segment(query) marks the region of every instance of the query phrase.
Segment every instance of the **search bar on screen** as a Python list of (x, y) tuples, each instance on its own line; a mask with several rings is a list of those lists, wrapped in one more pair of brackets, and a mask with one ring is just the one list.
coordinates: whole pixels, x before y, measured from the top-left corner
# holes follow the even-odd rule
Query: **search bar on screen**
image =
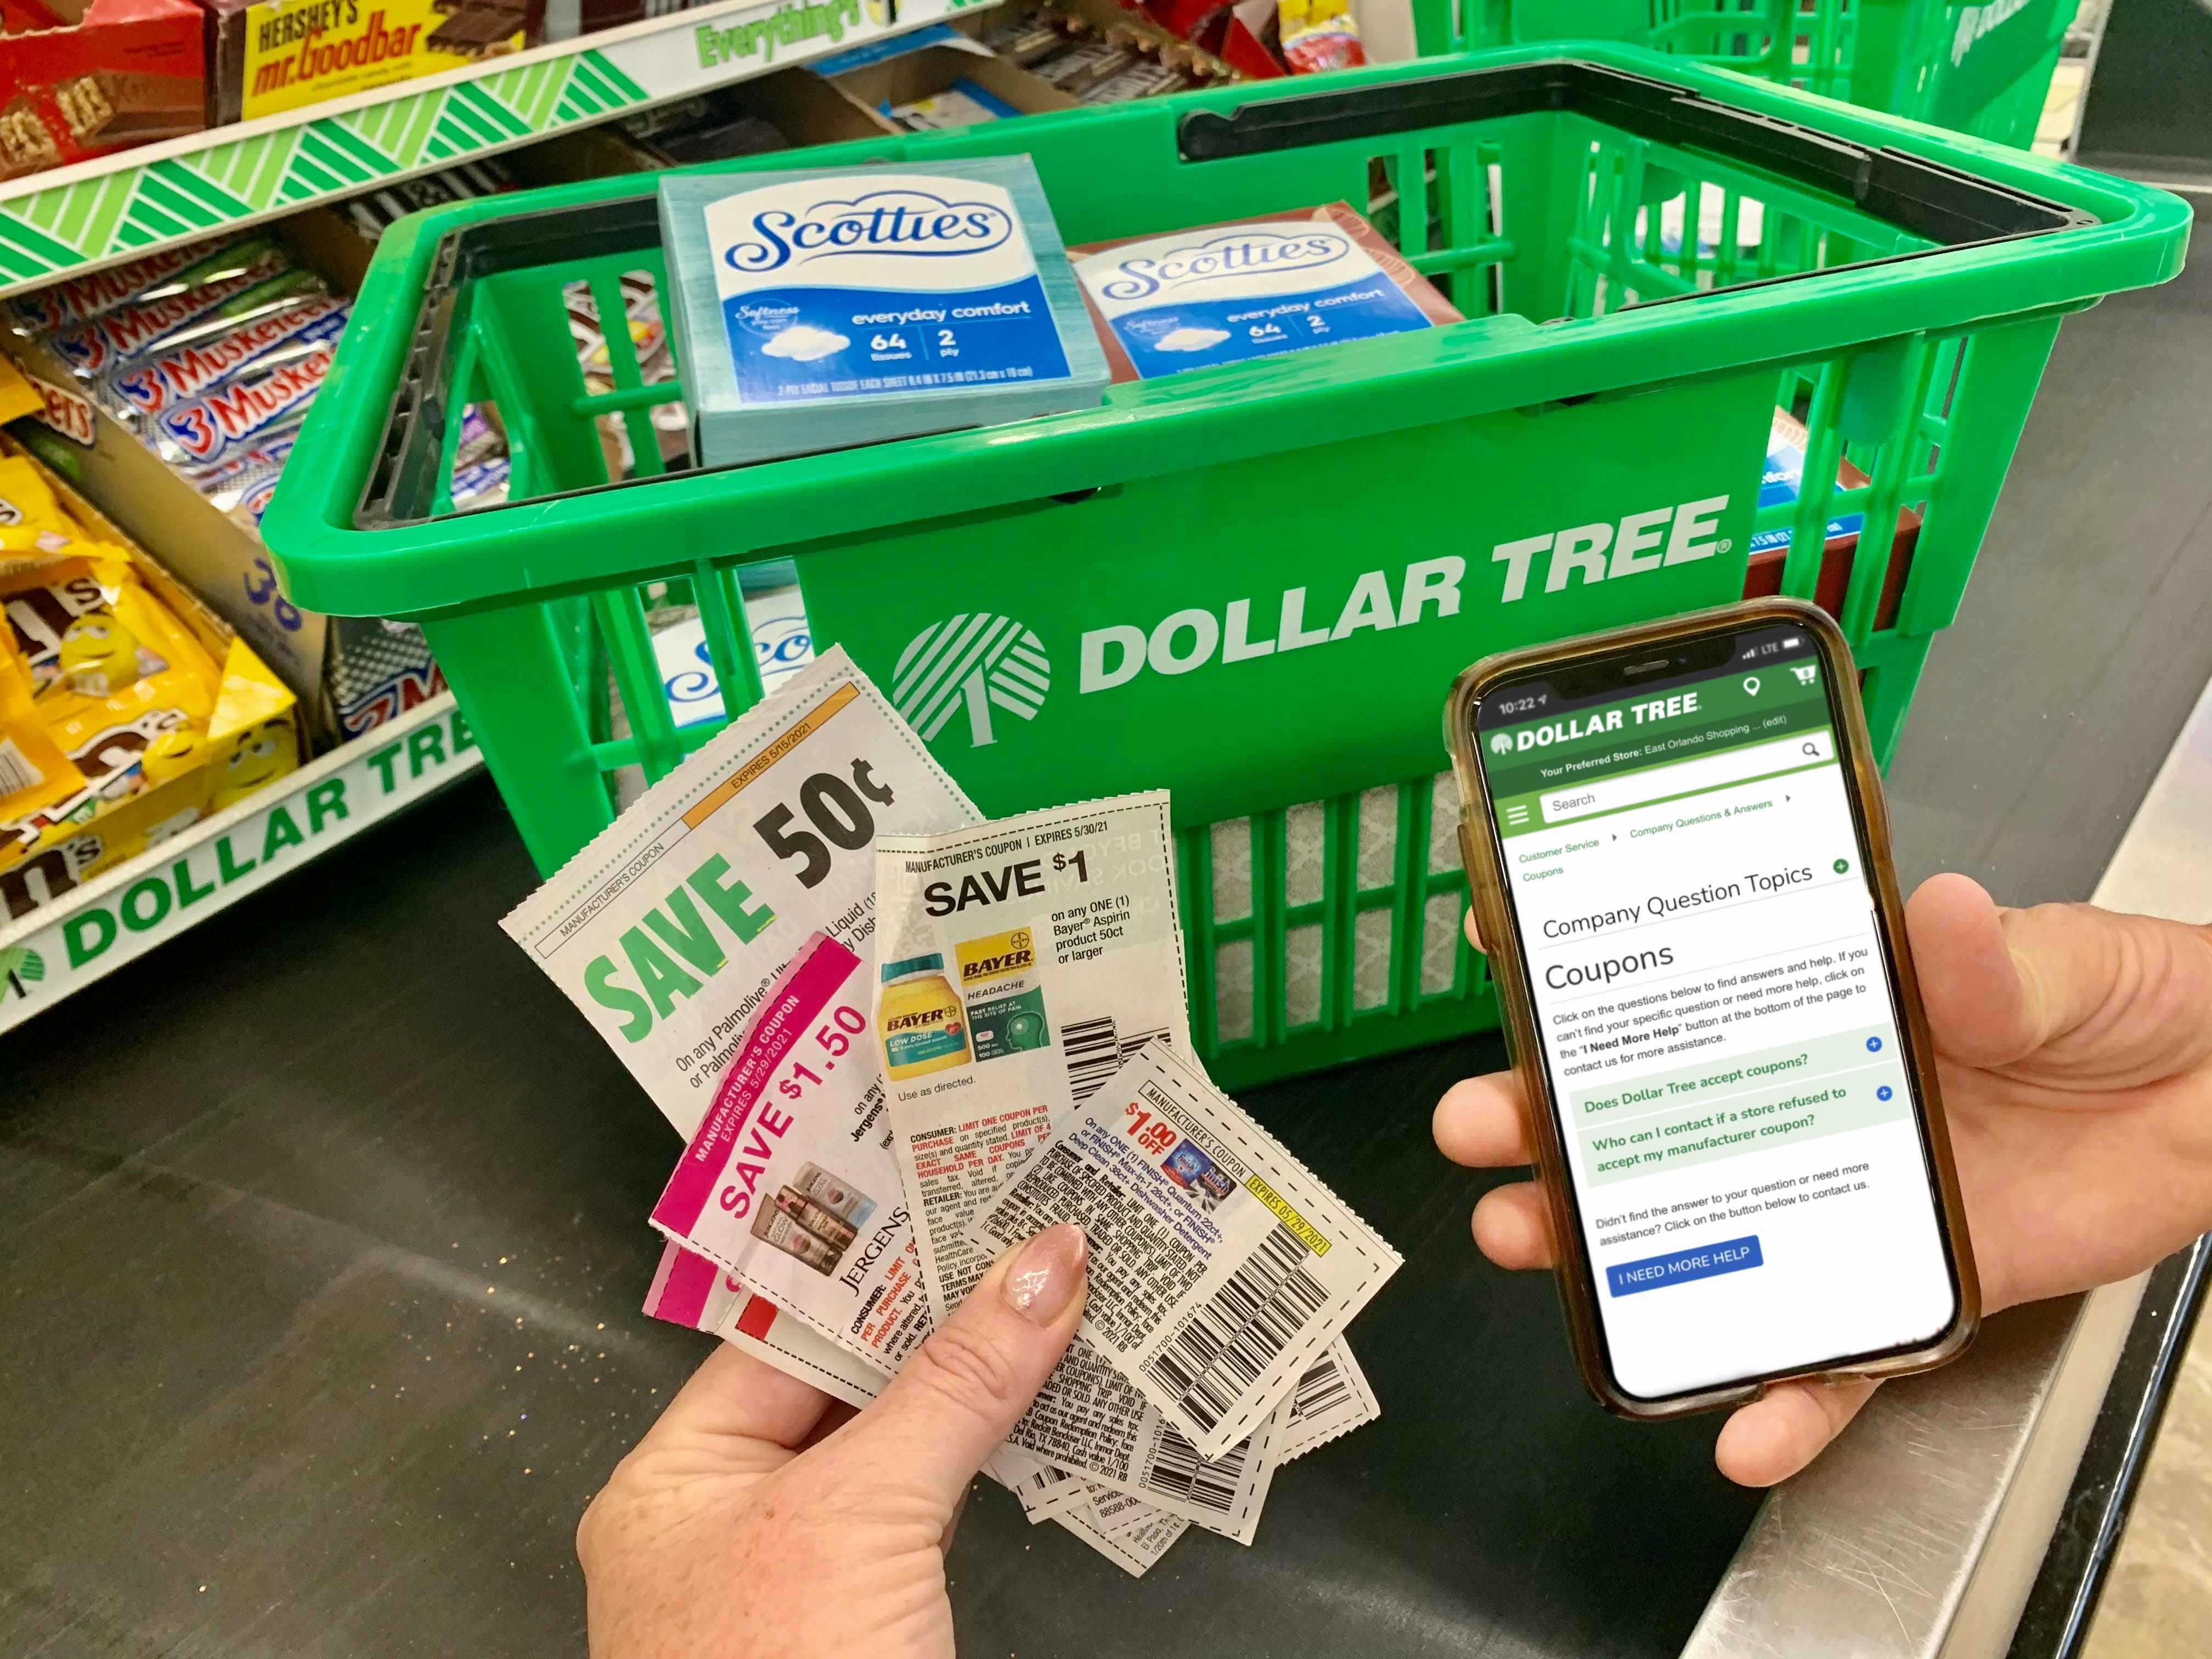
[(1547, 823), (1555, 823), (1759, 778), (1794, 769), (1834, 761), (1833, 734), (1820, 730), (1547, 793), (1541, 798), (1541, 811)]

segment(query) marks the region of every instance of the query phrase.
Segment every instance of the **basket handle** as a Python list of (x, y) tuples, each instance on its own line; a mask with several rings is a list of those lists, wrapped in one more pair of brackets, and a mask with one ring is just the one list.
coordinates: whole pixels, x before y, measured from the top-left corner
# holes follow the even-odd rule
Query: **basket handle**
[(1249, 100), (1231, 111), (1197, 110), (1182, 115), (1176, 129), (1180, 155), (1186, 162), (1205, 162), (1547, 111), (1581, 112), (1650, 141), (1712, 153), (1843, 198), (1875, 216), (1946, 248), (2046, 234), (2096, 222), (2094, 216), (1906, 152), (1840, 138), (1795, 121), (1759, 114), (1656, 79), (1576, 60), (1555, 59), (1453, 72), (1419, 80)]
[(649, 191), (597, 204), (589, 213), (556, 209), (489, 219), (445, 236), (436, 251), (377, 457), (370, 471), (354, 520), (356, 528), (374, 529), (415, 521), (434, 493), (434, 471), (442, 455), (450, 397), (450, 344), (460, 294), (477, 278), (598, 255), (658, 247), (661, 238), (656, 193)]

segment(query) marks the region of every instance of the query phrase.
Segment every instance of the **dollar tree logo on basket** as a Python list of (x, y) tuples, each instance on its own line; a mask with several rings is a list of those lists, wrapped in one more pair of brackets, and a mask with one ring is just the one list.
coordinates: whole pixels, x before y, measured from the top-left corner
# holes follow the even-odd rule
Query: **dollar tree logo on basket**
[[(1079, 696), (1111, 692), (1146, 675), (1176, 677), (1218, 664), (1225, 667), (1459, 617), (1464, 602), (1510, 605), (1529, 596), (1635, 577), (1729, 553), (1733, 542), (1717, 531), (1730, 497), (1723, 494), (1498, 543), (1492, 550), (1488, 592), (1466, 558), (1454, 553), (1413, 560), (1403, 566), (1269, 591), (1210, 605), (1188, 605), (1148, 619), (1110, 621), (1100, 617), (1080, 632), (1076, 688)], [(964, 708), (973, 746), (994, 744), (994, 710), (1034, 720), (1053, 684), (1049, 655), (1036, 633), (1010, 617), (969, 612), (933, 624), (909, 640), (895, 663), (892, 697), (898, 712), (930, 742)]]
[(906, 645), (895, 666), (892, 695), (896, 711), (927, 741), (933, 741), (960, 709), (967, 713), (972, 745), (981, 747), (996, 742), (991, 717), (994, 707), (1025, 721), (1034, 719), (1051, 686), (1051, 662), (1036, 635), (1017, 620), (977, 613), (959, 615), (926, 629)]

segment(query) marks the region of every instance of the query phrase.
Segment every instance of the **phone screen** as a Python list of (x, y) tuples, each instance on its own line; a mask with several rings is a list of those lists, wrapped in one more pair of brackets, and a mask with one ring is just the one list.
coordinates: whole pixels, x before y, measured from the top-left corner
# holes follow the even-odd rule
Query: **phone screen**
[(1475, 725), (1513, 909), (1610, 1366), (1622, 1391), (1650, 1401), (1923, 1345), (1951, 1325), (1958, 1296), (1861, 834), (1830, 704), (1827, 660), (1802, 627), (1767, 625), (1698, 643), (1684, 673), (1672, 662), (1625, 690), (1620, 667), (1516, 681), (1484, 697)]

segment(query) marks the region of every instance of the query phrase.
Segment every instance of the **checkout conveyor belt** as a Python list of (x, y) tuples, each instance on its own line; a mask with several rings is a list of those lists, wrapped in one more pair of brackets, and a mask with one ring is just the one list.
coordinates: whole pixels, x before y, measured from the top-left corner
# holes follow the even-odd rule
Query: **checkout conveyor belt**
[[(9, 1035), (0, 1093), (1, 1414), (11, 1439), (0, 1549), (0, 1652), (78, 1656), (169, 1652), (519, 1656), (581, 1652), (582, 1596), (570, 1540), (584, 1502), (700, 1358), (704, 1340), (637, 1313), (658, 1248), (643, 1224), (673, 1146), (614, 1058), (496, 929), (534, 878), (487, 781), (479, 778), (389, 823)], [(2081, 1444), (2107, 1460), (2160, 1386), (2138, 1355), (2146, 1314), (2124, 1290), (2000, 1316), (1960, 1367), (1887, 1389), (1829, 1459), (1763, 1505), (1712, 1471), (1711, 1420), (1645, 1428), (1610, 1419), (1581, 1394), (1548, 1281), (1489, 1269), (1468, 1241), (1467, 1213), (1487, 1179), (1446, 1165), (1429, 1144), (1429, 1107), (1447, 1082), (1503, 1059), (1491, 1038), (1370, 1062), (1254, 1092), (1247, 1103), (1408, 1258), (1355, 1334), (1384, 1419), (1298, 1462), (1277, 1480), (1257, 1547), (1194, 1533), (1139, 1583), (987, 1488), (970, 1506), (949, 1565), (963, 1651), (975, 1656), (1343, 1655), (1727, 1656), (1805, 1651), (2002, 1654), (2024, 1600), (2021, 1659), (2053, 1656), (2095, 1560), (2096, 1516), (2072, 1485)], [(2202, 268), (2068, 319), (1957, 627), (1936, 651), (1891, 781), (1903, 872), (1966, 869), (2008, 902), (2091, 894), (2212, 672), (2211, 337), (2212, 276)], [(2212, 733), (2172, 782), (2205, 788)]]

